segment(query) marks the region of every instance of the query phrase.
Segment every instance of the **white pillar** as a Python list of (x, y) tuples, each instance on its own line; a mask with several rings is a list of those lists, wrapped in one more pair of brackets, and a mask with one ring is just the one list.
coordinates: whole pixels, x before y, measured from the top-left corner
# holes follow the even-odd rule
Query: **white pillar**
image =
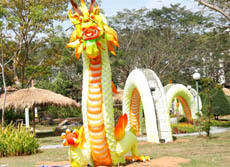
[(39, 117), (38, 116), (38, 110), (36, 106), (35, 108), (35, 118)]
[(25, 120), (26, 128), (29, 128), (29, 108), (25, 108)]

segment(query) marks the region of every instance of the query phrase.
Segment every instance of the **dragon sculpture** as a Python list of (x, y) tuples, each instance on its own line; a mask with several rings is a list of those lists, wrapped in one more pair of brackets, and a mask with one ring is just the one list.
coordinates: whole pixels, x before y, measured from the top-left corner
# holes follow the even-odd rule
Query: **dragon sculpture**
[[(91, 0), (89, 7), (87, 7), (85, 1), (81, 0), (81, 4), (80, 8), (73, 0), (70, 1), (74, 10), (74, 14), (70, 9), (69, 14), (69, 18), (76, 28), (73, 32), (67, 45), (67, 48), (75, 48), (75, 55), (78, 60), (82, 53), (83, 65), (83, 81), (82, 104), (83, 126), (80, 131), (76, 130), (72, 132), (68, 130), (65, 134), (62, 135), (64, 145), (70, 145), (70, 153), (71, 167), (86, 166), (89, 164), (96, 166), (102, 165), (109, 166), (116, 165), (120, 163), (125, 163), (126, 160), (137, 160), (144, 161), (150, 158), (147, 156), (139, 156), (137, 148), (137, 140), (135, 131), (135, 127), (125, 131), (128, 120), (127, 114), (122, 115), (118, 120), (116, 128), (114, 124), (114, 115), (112, 93), (112, 89), (115, 93), (116, 91), (115, 87), (112, 82), (112, 77), (108, 50), (114, 55), (116, 55), (114, 48), (114, 46), (119, 47), (117, 35), (115, 31), (110, 27), (109, 27), (105, 18), (102, 13), (100, 13), (99, 7), (95, 5), (95, 0)], [(132, 156), (124, 157), (127, 152), (131, 152)]]

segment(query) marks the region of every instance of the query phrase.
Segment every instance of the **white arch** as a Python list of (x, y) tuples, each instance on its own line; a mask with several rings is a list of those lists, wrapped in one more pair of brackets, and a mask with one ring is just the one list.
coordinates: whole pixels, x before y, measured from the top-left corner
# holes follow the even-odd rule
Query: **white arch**
[[(145, 119), (147, 136), (149, 142), (159, 143), (160, 139), (164, 140), (166, 142), (172, 141), (172, 136), (167, 105), (166, 99), (163, 87), (159, 79), (155, 73), (151, 70), (147, 69), (137, 69), (132, 71), (127, 79), (124, 91), (123, 100), (123, 113), (128, 113), (129, 116), (132, 93), (135, 88), (136, 88), (140, 94), (141, 100), (145, 115)], [(150, 90), (152, 87), (153, 91)], [(130, 126), (127, 127), (130, 128)]]
[[(198, 108), (197, 101), (197, 97), (198, 95), (196, 90), (192, 88), (185, 87), (184, 85), (180, 84), (169, 84), (164, 87), (164, 88), (166, 95), (166, 97), (169, 109), (171, 108), (171, 105), (174, 99), (178, 96), (182, 96), (186, 101), (189, 105), (191, 112), (192, 119), (197, 119), (197, 113), (198, 111), (197, 106)], [(200, 96), (198, 97), (199, 101), (199, 112), (201, 113), (202, 104)]]
[(198, 102), (199, 104), (199, 113), (202, 114), (201, 112), (202, 106), (202, 102), (200, 97), (195, 89), (191, 88), (188, 89), (193, 96), (193, 101), (191, 105), (191, 107), (192, 115), (193, 119), (198, 119), (197, 114), (196, 114), (198, 111)]

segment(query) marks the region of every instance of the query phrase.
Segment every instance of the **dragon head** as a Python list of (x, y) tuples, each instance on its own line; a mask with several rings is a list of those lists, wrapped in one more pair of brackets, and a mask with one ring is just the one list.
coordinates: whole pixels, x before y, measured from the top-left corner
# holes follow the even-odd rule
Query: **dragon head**
[(71, 3), (74, 10), (74, 14), (70, 9), (69, 12), (69, 18), (70, 20), (74, 25), (76, 29), (73, 32), (70, 38), (70, 40), (66, 47), (69, 48), (75, 48), (75, 56), (79, 59), (82, 52), (85, 51), (86, 55), (91, 59), (98, 58), (96, 57), (101, 56), (101, 50), (106, 48), (104, 48), (102, 42), (106, 41), (107, 46), (110, 51), (113, 55), (116, 55), (114, 48), (114, 46), (119, 47), (118, 41), (117, 34), (112, 28), (107, 25), (107, 22), (103, 14), (101, 14), (98, 6), (94, 7), (95, 5), (95, 0), (91, 0), (91, 2), (88, 8), (87, 7), (84, 0), (81, 0), (81, 4), (80, 8), (73, 0), (70, 0)]

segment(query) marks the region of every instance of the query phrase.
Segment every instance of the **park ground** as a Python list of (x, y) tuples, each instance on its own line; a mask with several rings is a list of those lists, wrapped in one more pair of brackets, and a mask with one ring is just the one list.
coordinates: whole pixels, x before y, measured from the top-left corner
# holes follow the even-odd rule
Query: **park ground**
[[(197, 136), (177, 137), (175, 141), (171, 143), (163, 144), (155, 144), (144, 142), (139, 142), (139, 148), (140, 154), (149, 155), (153, 161), (145, 163), (139, 163), (129, 164), (125, 166), (155, 167), (215, 167), (224, 167), (229, 166), (230, 162), (230, 132), (224, 132), (226, 133), (214, 134), (209, 138), (202, 136)], [(55, 165), (63, 163), (68, 163), (68, 150), (67, 146), (62, 148), (40, 150), (38, 154), (28, 156), (16, 157), (0, 158), (0, 167), (38, 167), (43, 164), (49, 165), (50, 163)], [(50, 145), (54, 145), (61, 144), (62, 141), (59, 136), (54, 137), (39, 138), (40, 146)]]

